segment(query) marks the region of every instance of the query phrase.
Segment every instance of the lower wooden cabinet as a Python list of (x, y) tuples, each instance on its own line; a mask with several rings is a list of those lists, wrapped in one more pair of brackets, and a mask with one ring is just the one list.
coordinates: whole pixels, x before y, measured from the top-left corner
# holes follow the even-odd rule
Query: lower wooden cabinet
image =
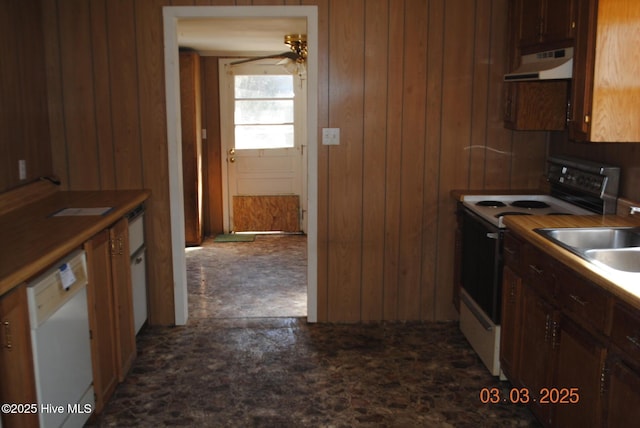
[(506, 376), (513, 379), (518, 370), (519, 344), (519, 333), (521, 322), (521, 304), (522, 282), (520, 277), (509, 267), (505, 267), (503, 274), (502, 318), (501, 331), (500, 366)]
[(88, 299), (91, 335), (92, 356), (95, 400), (95, 412), (100, 413), (113, 392), (118, 382), (118, 371), (116, 357), (116, 333), (114, 315), (114, 304), (111, 269), (111, 249), (109, 233), (106, 229), (85, 243), (88, 268)]
[(606, 419), (605, 426), (610, 427), (629, 427), (636, 426), (640, 420), (640, 368), (633, 369), (632, 366), (626, 363), (619, 354), (613, 354), (608, 361), (607, 367), (608, 371), (608, 375), (605, 388), (606, 412)]
[(114, 390), (118, 382), (124, 380), (136, 356), (132, 293), (129, 257), (128, 226), (126, 219), (122, 219), (111, 228), (96, 235), (85, 243), (89, 277), (88, 298), (91, 334), (94, 383), (94, 389), (96, 396), (96, 413), (100, 413)]
[[(26, 290), (24, 284), (15, 288), (0, 298), (0, 403), (28, 404), (37, 402), (36, 395), (34, 370), (32, 356), (31, 335)], [(4, 413), (0, 414), (3, 428), (16, 427), (38, 427), (38, 415), (34, 413)]]
[[(640, 418), (640, 312), (551, 258), (524, 241), (511, 237), (504, 242), (512, 251), (506, 261), (503, 275), (501, 361), (502, 370), (515, 387), (528, 389), (531, 396), (537, 398), (528, 403), (532, 411), (545, 426), (558, 427), (618, 427), (635, 426)], [(549, 392), (544, 403), (539, 402), (544, 391)], [(539, 273), (543, 273), (544, 281), (539, 280)]]
[(601, 426), (603, 409), (602, 391), (605, 372), (605, 360), (607, 352), (606, 346), (593, 336), (567, 318), (563, 318), (560, 323), (559, 336), (559, 343), (557, 349), (557, 361), (554, 380), (551, 385), (560, 389), (575, 390), (579, 398), (576, 403), (566, 402), (555, 405), (553, 417), (554, 426), (563, 427), (578, 426), (576, 427)]

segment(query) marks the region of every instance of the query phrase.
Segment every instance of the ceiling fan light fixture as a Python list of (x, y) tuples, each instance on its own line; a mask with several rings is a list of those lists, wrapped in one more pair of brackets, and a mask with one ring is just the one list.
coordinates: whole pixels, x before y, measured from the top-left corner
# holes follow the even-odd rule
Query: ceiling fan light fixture
[(288, 45), (292, 52), (296, 54), (296, 61), (300, 63), (305, 63), (307, 56), (307, 39), (306, 35), (302, 34), (290, 34), (284, 36), (284, 43)]

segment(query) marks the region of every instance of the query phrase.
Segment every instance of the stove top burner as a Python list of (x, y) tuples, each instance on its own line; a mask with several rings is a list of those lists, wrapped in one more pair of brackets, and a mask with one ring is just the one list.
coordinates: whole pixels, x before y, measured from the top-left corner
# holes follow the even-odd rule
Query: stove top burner
[(508, 211), (506, 212), (502, 212), (495, 215), (496, 218), (509, 215), (532, 215), (531, 213), (521, 212), (512, 212)]
[(551, 206), (550, 205), (546, 203), (541, 201), (531, 200), (518, 200), (511, 203), (512, 206), (522, 208), (528, 208), (535, 209), (548, 208)]
[(506, 204), (500, 201), (490, 200), (484, 200), (476, 203), (476, 205), (480, 206), (491, 207), (502, 207), (506, 206)]

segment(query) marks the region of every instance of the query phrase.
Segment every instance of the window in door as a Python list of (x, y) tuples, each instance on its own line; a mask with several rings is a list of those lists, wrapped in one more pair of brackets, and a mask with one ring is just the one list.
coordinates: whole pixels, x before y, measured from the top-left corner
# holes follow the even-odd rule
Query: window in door
[(235, 144), (235, 150), (283, 148), (289, 148), (294, 147), (294, 98), (293, 75), (235, 75), (234, 80), (234, 122)]

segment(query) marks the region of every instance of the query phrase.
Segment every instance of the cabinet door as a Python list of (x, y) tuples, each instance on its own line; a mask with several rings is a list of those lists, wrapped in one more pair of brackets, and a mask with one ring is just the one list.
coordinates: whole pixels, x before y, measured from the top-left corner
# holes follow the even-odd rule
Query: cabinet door
[(596, 0), (585, 0), (577, 2), (577, 21), (575, 41), (573, 75), (571, 81), (571, 92), (568, 128), (570, 139), (579, 142), (590, 141), (591, 108), (593, 89), (593, 79), (595, 59), (595, 36)]
[(575, 13), (574, 0), (545, 0), (543, 4), (543, 17), (541, 41), (545, 43), (559, 43), (572, 39), (574, 30), (576, 25), (575, 18)]
[(521, 282), (521, 278), (517, 275), (507, 266), (503, 272), (503, 285), (502, 308), (500, 357), (501, 368), (508, 378), (517, 381), (515, 375), (519, 369), (517, 365), (521, 323), (520, 318), (521, 293), (522, 287)]
[(563, 80), (556, 81), (530, 82), (510, 82), (506, 84), (505, 123), (506, 128), (517, 130), (564, 130), (566, 126), (567, 110), (567, 102), (568, 82)]
[(606, 394), (607, 405), (606, 420), (605, 426), (610, 427), (627, 427), (636, 426), (640, 420), (640, 372), (632, 369), (618, 358), (612, 358), (609, 366), (608, 387)]
[[(32, 354), (28, 308), (25, 285), (21, 285), (0, 298), (0, 403), (28, 404), (37, 402)], [(1, 413), (2, 427), (38, 427), (38, 413)]]
[(109, 232), (105, 230), (92, 238), (84, 246), (87, 255), (88, 275), (88, 298), (94, 384), (94, 390), (96, 397), (95, 412), (100, 413), (117, 385), (118, 379), (116, 352), (116, 343), (113, 294)]
[[(557, 336), (558, 314), (553, 307), (527, 285), (522, 286), (522, 333), (516, 377), (524, 387), (528, 388), (532, 396), (537, 396), (542, 388), (548, 388), (551, 384), (554, 367), (554, 355)], [(544, 424), (550, 424), (550, 417), (549, 406), (535, 402), (531, 404), (531, 409)]]
[[(606, 347), (588, 333), (566, 318), (561, 321), (555, 381), (549, 385), (561, 390), (565, 388), (569, 390), (575, 388), (580, 397), (577, 403), (568, 402), (572, 397), (567, 396), (567, 402), (554, 404), (554, 426), (562, 427), (573, 426), (601, 426), (602, 416), (602, 406), (601, 391), (606, 353)], [(558, 398), (563, 399), (562, 392)]]
[(136, 354), (135, 334), (132, 287), (131, 282), (131, 273), (129, 251), (128, 224), (127, 218), (123, 218), (110, 229), (111, 251), (111, 261), (115, 310), (115, 324), (117, 340), (117, 355), (119, 381), (123, 381), (135, 358)]
[(536, 45), (540, 42), (541, 29), (542, 25), (542, 0), (516, 0), (515, 9), (516, 10), (515, 19), (519, 22), (517, 26), (518, 30), (517, 38), (519, 48)]

